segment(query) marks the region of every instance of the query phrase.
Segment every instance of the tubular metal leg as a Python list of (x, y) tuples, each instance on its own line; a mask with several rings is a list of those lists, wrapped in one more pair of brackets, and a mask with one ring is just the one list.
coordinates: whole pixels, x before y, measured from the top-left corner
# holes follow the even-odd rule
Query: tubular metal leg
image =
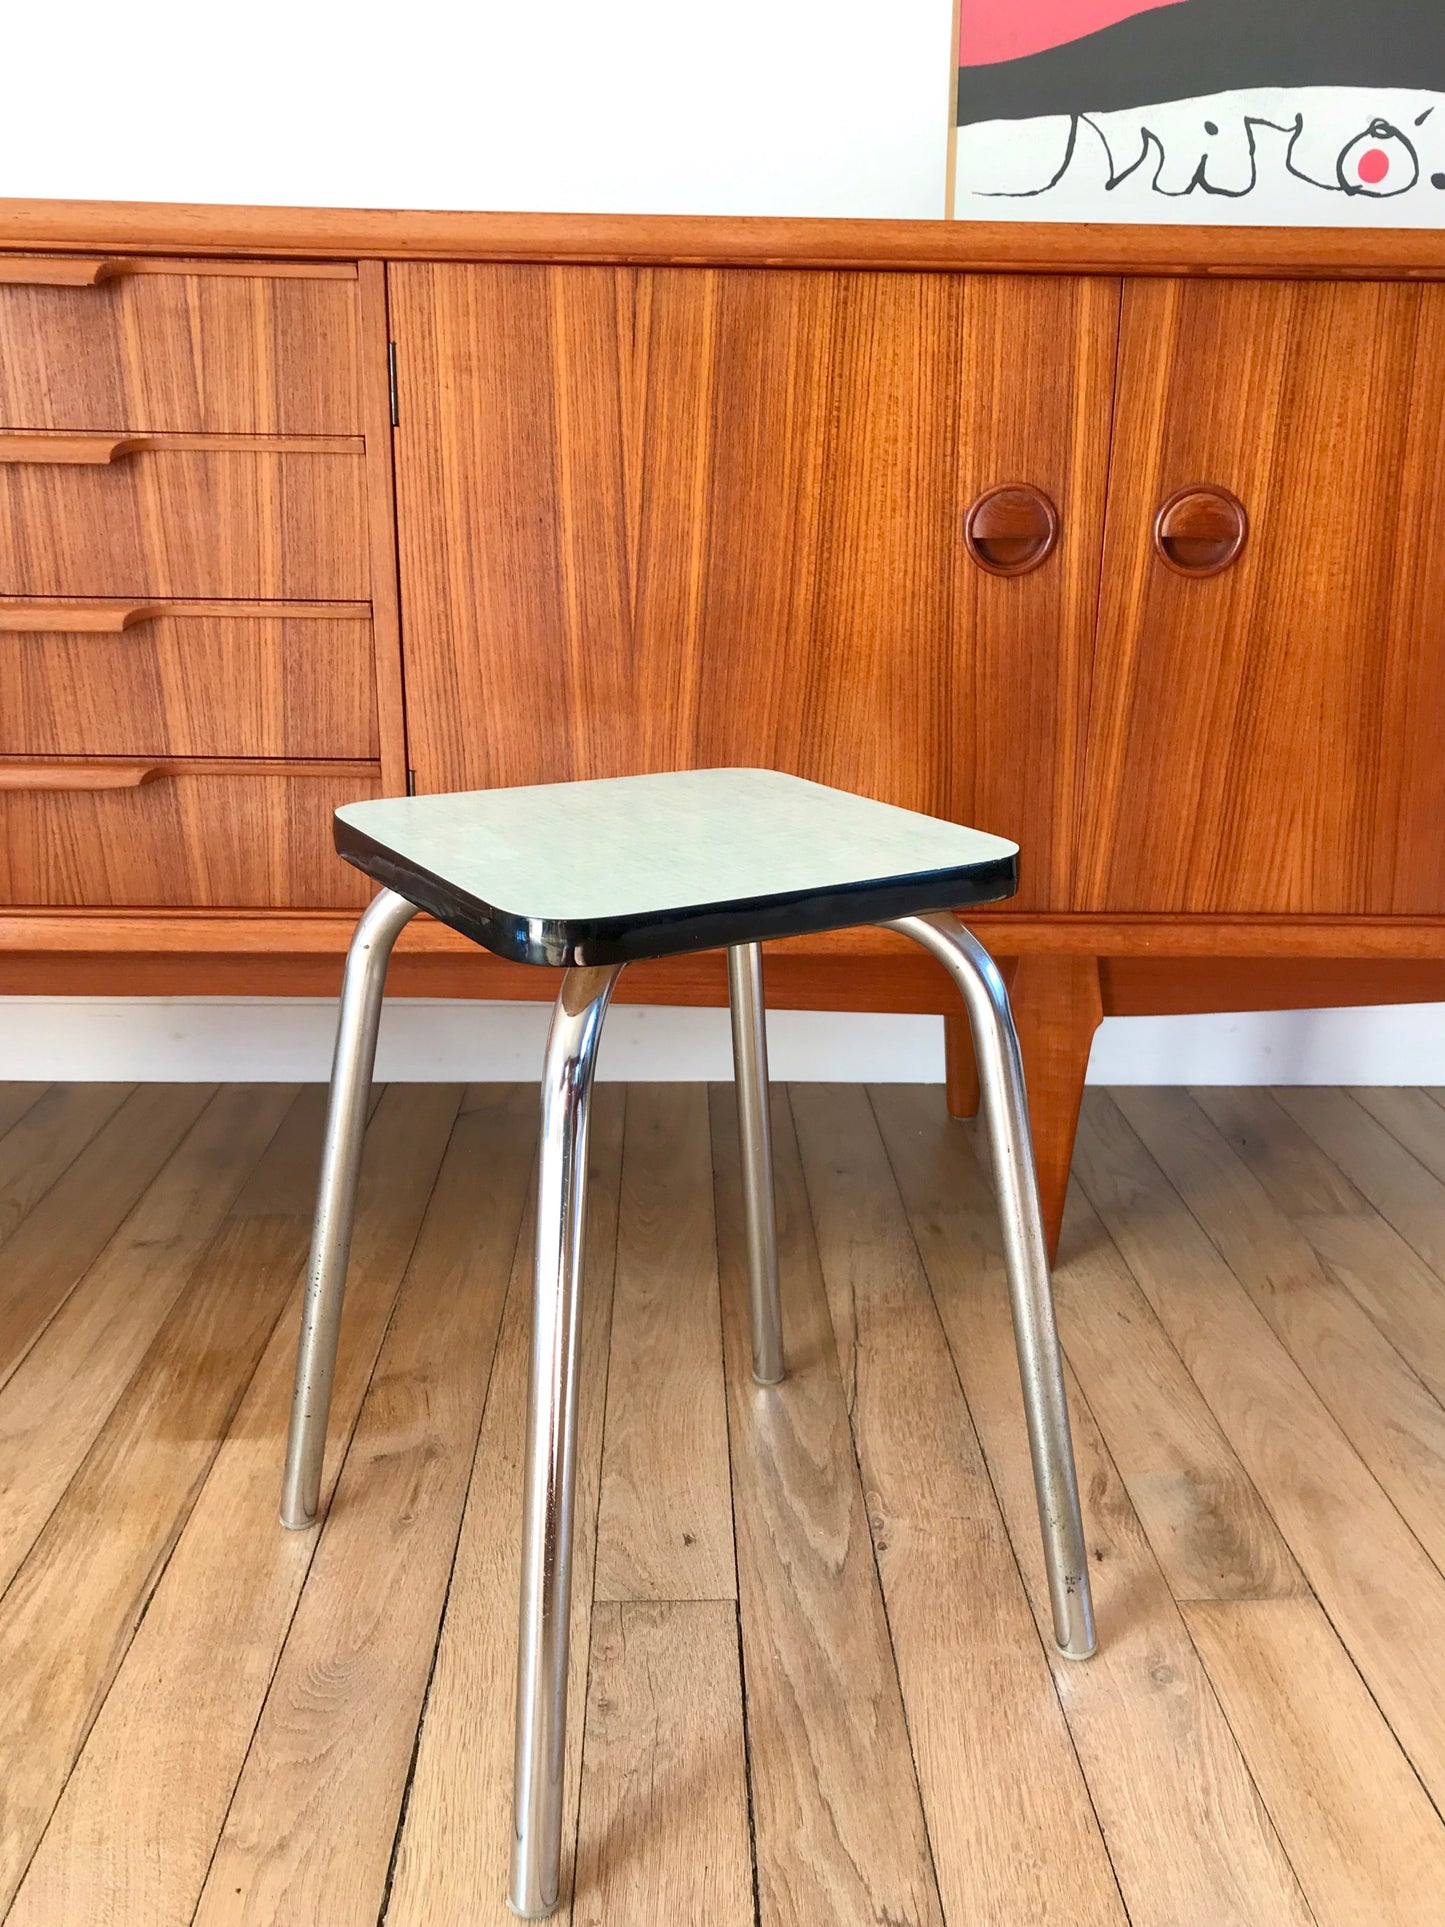
[(287, 1447), (280, 1516), (283, 1525), (293, 1530), (310, 1526), (316, 1516), (362, 1146), (386, 973), (394, 941), (417, 909), (404, 898), (384, 888), (363, 913), (349, 949), (345, 969)]
[(769, 1091), (761, 946), (755, 943), (730, 946), (728, 956), (732, 1032), (746, 1222), (751, 1305), (753, 1376), (762, 1385), (780, 1383), (785, 1370), (779, 1285), (769, 1106)]
[(517, 1675), (512, 1856), (508, 1904), (523, 1919), (543, 1918), (558, 1901), (570, 1623), (570, 1579), (588, 1115), (593, 1070), (605, 1012), (621, 967), (569, 969), (559, 993), (547, 1044), (543, 1081), (532, 1343), (523, 1506), (520, 1619)]
[(1087, 1560), (1020, 1052), (1004, 984), (989, 954), (971, 933), (946, 912), (896, 919), (888, 925), (917, 941), (948, 969), (966, 1002), (974, 1040), (998, 1197), (1019, 1364), (1057, 1645), (1065, 1656), (1084, 1660), (1095, 1651), (1095, 1634)]

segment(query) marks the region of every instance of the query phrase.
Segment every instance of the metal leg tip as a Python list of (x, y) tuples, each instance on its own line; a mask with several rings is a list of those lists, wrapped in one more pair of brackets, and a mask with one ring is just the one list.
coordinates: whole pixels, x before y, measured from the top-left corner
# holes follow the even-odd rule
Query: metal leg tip
[(1079, 1641), (1058, 1645), (1057, 1649), (1061, 1657), (1078, 1662), (1084, 1662), (1095, 1656), (1097, 1649), (1097, 1640), (1091, 1640), (1086, 1643)]
[(290, 1531), (305, 1531), (315, 1524), (317, 1515), (313, 1513), (309, 1515), (299, 1512), (290, 1515), (284, 1507), (278, 1514), (281, 1526)]
[(1066, 1639), (1056, 1639), (1057, 1650), (1063, 1658), (1076, 1661), (1085, 1661), (1093, 1657), (1097, 1650), (1097, 1641), (1092, 1614), (1088, 1614), (1080, 1623), (1072, 1627)]
[(755, 1368), (752, 1372), (752, 1378), (758, 1386), (767, 1388), (776, 1386), (784, 1382), (786, 1375), (785, 1369), (780, 1368), (775, 1375), (765, 1376)]
[(540, 1920), (550, 1917), (556, 1910), (558, 1903), (555, 1899), (550, 1903), (539, 1903), (534, 1906), (525, 1906), (509, 1895), (507, 1899), (507, 1907), (514, 1916), (526, 1920)]

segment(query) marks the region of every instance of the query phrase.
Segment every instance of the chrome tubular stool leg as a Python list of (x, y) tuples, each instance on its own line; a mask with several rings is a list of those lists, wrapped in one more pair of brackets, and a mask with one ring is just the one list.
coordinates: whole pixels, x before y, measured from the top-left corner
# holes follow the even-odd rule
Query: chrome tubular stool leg
[(416, 911), (414, 904), (384, 888), (360, 918), (346, 960), (289, 1431), (280, 1515), (283, 1526), (299, 1530), (312, 1524), (316, 1516), (362, 1146), (386, 973), (395, 939)]
[(747, 1236), (752, 1332), (753, 1378), (762, 1385), (780, 1383), (785, 1371), (778, 1265), (769, 1108), (769, 1090), (761, 945), (752, 943), (729, 947), (728, 957), (731, 1021)]
[(588, 1117), (592, 1075), (605, 1012), (621, 967), (569, 969), (563, 981), (549, 1033), (543, 1077), (532, 1344), (523, 1503), (521, 1586), (516, 1707), (513, 1826), (509, 1906), (525, 1919), (543, 1918), (558, 1901), (570, 1626), (570, 1581)]
[(1096, 1649), (1087, 1560), (1020, 1052), (1004, 984), (987, 950), (948, 913), (933, 913), (891, 920), (889, 926), (914, 939), (948, 969), (966, 1002), (973, 1034), (1000, 1211), (1016, 1341), (1056, 1640), (1063, 1655), (1084, 1660)]

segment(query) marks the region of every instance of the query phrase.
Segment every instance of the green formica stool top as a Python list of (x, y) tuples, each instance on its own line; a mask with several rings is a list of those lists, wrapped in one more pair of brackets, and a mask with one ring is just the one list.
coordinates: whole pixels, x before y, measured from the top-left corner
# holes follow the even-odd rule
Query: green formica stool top
[(932, 910), (960, 909), (1005, 898), (1017, 889), (1017, 845), (997, 836), (764, 768), (719, 768), (547, 785), (365, 801), (335, 812), (335, 848), (362, 871), (503, 958), (541, 965), (606, 965), (860, 925)]

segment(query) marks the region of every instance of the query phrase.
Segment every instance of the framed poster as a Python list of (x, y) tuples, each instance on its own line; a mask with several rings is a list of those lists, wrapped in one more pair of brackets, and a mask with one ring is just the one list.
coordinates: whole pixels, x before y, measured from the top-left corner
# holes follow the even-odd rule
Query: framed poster
[(1445, 0), (960, 0), (957, 22), (957, 78), (950, 206), (957, 218), (1426, 227), (1445, 226)]

